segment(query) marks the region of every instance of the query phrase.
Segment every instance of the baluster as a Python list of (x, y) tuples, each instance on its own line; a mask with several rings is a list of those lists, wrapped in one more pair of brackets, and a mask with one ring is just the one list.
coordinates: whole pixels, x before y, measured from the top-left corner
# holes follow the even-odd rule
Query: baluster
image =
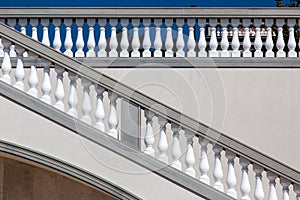
[(207, 140), (203, 138), (199, 138), (199, 143), (201, 146), (201, 152), (200, 163), (199, 167), (201, 175), (200, 176), (200, 181), (205, 183), (209, 185), (210, 185), (210, 179), (208, 175), (209, 169), (209, 164), (207, 154), (207, 148), (208, 142)]
[(51, 105), (51, 100), (50, 93), (52, 89), (50, 79), (50, 69), (47, 63), (45, 67), (44, 66), (43, 81), (41, 86), (42, 92), (42, 97), (40, 99), (46, 103)]
[(138, 19), (132, 19), (132, 25), (134, 26), (133, 30), (132, 47), (133, 50), (131, 54), (131, 57), (140, 57), (140, 51), (139, 53), (140, 44), (139, 35), (139, 31), (138, 27), (140, 24), (140, 20)]
[(196, 57), (195, 46), (196, 48), (196, 43), (194, 35), (194, 28), (193, 28), (195, 25), (195, 19), (188, 19), (187, 23), (189, 27), (189, 35), (187, 44), (188, 48), (189, 49), (187, 53), (187, 57)]
[(27, 93), (32, 96), (36, 98), (38, 97), (38, 93), (37, 88), (36, 90), (38, 84), (38, 80), (37, 71), (34, 65), (32, 65), (30, 71), (28, 82), (29, 86), (29, 89)]
[(289, 200), (289, 187), (291, 183), (291, 182), (283, 178), (280, 178), (280, 183), (282, 186), (282, 200)]
[(277, 175), (271, 172), (267, 172), (267, 176), (269, 180), (269, 195), (268, 199), (271, 200), (275, 200), (279, 199), (277, 197), (275, 185), (276, 185), (275, 181), (277, 177)]
[(35, 19), (30, 19), (30, 23), (32, 27), (32, 36), (31, 36), (34, 40), (38, 41), (37, 28), (36, 28), (38, 25), (38, 19), (34, 18)]
[(144, 141), (146, 146), (146, 148), (144, 152), (145, 153), (153, 157), (155, 156), (155, 152), (153, 148), (153, 145), (155, 141), (152, 124), (153, 123), (152, 118), (154, 117), (154, 113), (148, 110), (146, 110), (145, 109), (144, 114), (146, 118), (146, 132)]
[(64, 54), (70, 57), (73, 57), (73, 53), (72, 50), (73, 44), (71, 32), (71, 27), (73, 23), (72, 19), (64, 19), (64, 23), (66, 27), (66, 35), (64, 45), (66, 50), (65, 50)]
[(117, 49), (118, 45), (116, 34), (116, 27), (118, 23), (117, 19), (110, 19), (111, 31), (111, 36), (109, 46), (110, 44), (110, 49), (111, 49), (109, 53), (109, 57), (118, 57), (118, 53), (116, 49)]
[(103, 132), (105, 132), (105, 127), (104, 123), (105, 113), (103, 103), (103, 94), (105, 91), (106, 90), (102, 87), (98, 85), (96, 85), (95, 88), (97, 95), (97, 100), (95, 112), (96, 125), (95, 126), (96, 128)]
[(4, 57), (4, 45), (2, 43), (2, 38), (0, 38), (0, 57)]
[(176, 24), (178, 28), (178, 32), (176, 44), (177, 49), (176, 56), (177, 57), (183, 57), (185, 56), (185, 52), (183, 50), (185, 43), (184, 45), (183, 32), (182, 26), (184, 25), (184, 20), (182, 19), (176, 19)]
[(173, 50), (173, 45), (172, 30), (171, 26), (173, 25), (173, 19), (165, 19), (165, 24), (167, 27), (166, 34), (165, 49), (166, 47), (165, 57), (174, 57), (173, 51), (172, 48)]
[(293, 190), (295, 191), (296, 195), (296, 200), (300, 200), (300, 186), (295, 184), (293, 186)]
[(23, 82), (25, 77), (25, 73), (22, 58), (23, 54), (25, 51), (26, 50), (21, 47), (17, 46), (16, 49), (16, 51), (18, 55), (16, 68), (15, 75), (16, 82), (13, 86), (18, 89), (22, 91), (24, 91), (24, 84)]
[(231, 24), (234, 28), (233, 29), (232, 41), (231, 46), (233, 50), (231, 54), (232, 57), (241, 57), (241, 54), (239, 50), (240, 46), (239, 36), (239, 32), (238, 28), (237, 28), (240, 22), (240, 20), (238, 19), (233, 19), (231, 20)]
[(63, 74), (65, 70), (65, 69), (59, 66), (55, 66), (55, 70), (57, 74), (57, 81), (55, 94), (56, 102), (54, 106), (55, 107), (60, 110), (63, 111), (64, 111), (64, 104), (63, 102), (65, 95), (63, 84)]
[(218, 43), (216, 35), (216, 28), (214, 27), (212, 28), (211, 29), (211, 33), (210, 44), (210, 48), (211, 50), (209, 52), (209, 57), (218, 57), (217, 46), (218, 48)]
[(61, 52), (60, 49), (62, 45), (60, 34), (61, 19), (53, 19), (53, 24), (55, 27), (55, 31), (53, 43), (53, 48), (59, 52)]
[(256, 34), (254, 44), (255, 49), (254, 56), (255, 57), (263, 57), (263, 52), (261, 51), (262, 45), (262, 43), (261, 36), (260, 31), (261, 33), (260, 28), (256, 28)]
[(168, 148), (168, 144), (166, 134), (166, 128), (167, 120), (164, 118), (159, 116), (158, 118), (158, 122), (160, 126), (160, 135), (158, 147), (159, 153), (158, 159), (167, 164), (168, 164), (168, 158), (167, 154)]
[(82, 78), (81, 79), (81, 83), (83, 87), (83, 99), (81, 108), (82, 112), (82, 116), (81, 120), (88, 124), (91, 124), (91, 120), (90, 113), (92, 109), (90, 99), (90, 88), (91, 82), (89, 80)]
[(101, 27), (100, 30), (100, 37), (98, 42), (98, 46), (99, 50), (97, 54), (98, 57), (107, 57), (106, 46), (107, 46), (105, 33), (106, 19), (99, 19), (99, 21), (98, 22)]
[(240, 189), (242, 194), (242, 200), (250, 200), (249, 193), (250, 195), (251, 188), (249, 180), (248, 171), (248, 166), (250, 163), (250, 161), (249, 161), (244, 158), (240, 158), (240, 164), (242, 167), (242, 176)]
[(173, 160), (171, 166), (181, 171), (182, 169), (182, 165), (179, 159), (180, 159), (181, 153), (182, 155), (179, 139), (179, 126), (175, 124), (172, 123), (171, 126), (171, 128), (173, 132), (173, 141), (172, 152), (172, 156)]
[(4, 47), (4, 56), (1, 67), (2, 71), (2, 76), (0, 80), (8, 84), (11, 84), (11, 79), (10, 75), (12, 67), (9, 52), (9, 48), (11, 44), (11, 42), (5, 39), (2, 39), (2, 43)]
[(70, 91), (68, 101), (69, 108), (68, 113), (70, 115), (77, 118), (78, 114), (77, 109), (78, 102), (78, 98), (76, 89), (77, 81), (78, 77), (77, 74), (76, 74), (72, 72), (68, 72), (68, 76), (70, 80)]
[(117, 139), (119, 138), (118, 136), (118, 132), (116, 128), (117, 128), (118, 122), (116, 108), (116, 102), (118, 95), (112, 92), (109, 92), (108, 95), (110, 102), (110, 109), (108, 121), (110, 128), (109, 132), (107, 133), (111, 136)]
[(234, 168), (234, 160), (236, 156), (235, 153), (232, 152), (228, 150), (226, 152), (226, 157), (228, 160), (228, 167), (227, 182), (226, 180), (228, 188), (227, 193), (230, 196), (236, 199), (237, 199), (237, 192), (235, 188), (237, 183), (237, 181)]
[(50, 25), (49, 19), (41, 19), (41, 23), (43, 27), (43, 32), (42, 43), (47, 46), (50, 47), (50, 43), (48, 29), (49, 23)]
[(128, 46), (129, 48), (128, 34), (127, 25), (128, 27), (129, 20), (127, 19), (121, 19), (121, 25), (123, 26), (122, 31), (122, 38), (120, 44), (121, 49), (122, 49), (120, 53), (120, 57), (129, 57)]
[(214, 158), (215, 156), (214, 169), (213, 174), (215, 181), (213, 187), (223, 192), (224, 192), (224, 187), (222, 181), (223, 175), (223, 171), (221, 163), (221, 155), (222, 147), (221, 147), (217, 145), (216, 144), (213, 148), (214, 153), (215, 152)]
[[(26, 27), (28, 23), (28, 22), (27, 18), (21, 18), (20, 20), (19, 18), (19, 23), (21, 27), (21, 33), (25, 35), (27, 35), (26, 31)], [(28, 53), (29, 52), (25, 51), (24, 50), (23, 57), (28, 57)]]
[(205, 28), (201, 27), (200, 30), (200, 36), (198, 45), (199, 49), (198, 57), (207, 57), (206, 47), (207, 43), (206, 45), (205, 30)]
[(194, 167), (195, 161), (195, 157), (193, 147), (193, 142), (194, 134), (191, 132), (187, 130), (185, 130), (185, 135), (187, 139), (187, 147), (186, 156), (185, 160), (187, 168), (186, 169), (185, 173), (195, 178), (196, 175)]
[(297, 54), (295, 50), (296, 46), (296, 43), (294, 33), (294, 28), (289, 28), (289, 33), (288, 48), (289, 48), (288, 57), (297, 57)]
[[(16, 23), (16, 19), (12, 18), (10, 18), (7, 20), (7, 24), (13, 29), (15, 29)], [(12, 57), (17, 57), (17, 53), (15, 51), (15, 45), (11, 45), (10, 48), (9, 55), (12, 59)]]
[(92, 19), (87, 19), (87, 23), (89, 27), (89, 33), (88, 37), (87, 46), (88, 50), (86, 54), (86, 57), (96, 57), (95, 48), (96, 44), (94, 34), (95, 19), (94, 18)]
[(278, 36), (276, 46), (278, 50), (276, 54), (276, 57), (286, 57), (286, 54), (283, 49), (284, 49), (285, 45), (284, 39), (283, 36), (283, 30), (282, 26), (284, 25), (284, 20), (282, 19), (278, 19), (276, 20), (276, 24), (278, 27)]
[(154, 46), (155, 50), (154, 53), (154, 57), (162, 57), (162, 52), (161, 50), (162, 46), (161, 33), (161, 29), (160, 27), (162, 23), (162, 20), (160, 19), (154, 19), (154, 25), (156, 26), (155, 31), (156, 32), (155, 35)]
[(77, 51), (75, 53), (75, 57), (85, 57), (84, 51), (83, 50), (84, 46), (83, 33), (84, 19), (76, 19), (77, 31), (77, 36), (76, 45)]
[(251, 43), (250, 39), (249, 28), (245, 28), (244, 36), (243, 45), (243, 49), (244, 49), (243, 53), (243, 57), (252, 57), (252, 53), (250, 51)]
[(263, 200), (265, 196), (264, 194), (262, 182), (262, 176), (263, 168), (255, 164), (253, 165), (253, 169), (255, 173), (255, 180), (256, 178), (255, 185), (255, 189), (254, 196), (256, 200)]
[(221, 46), (222, 50), (221, 55), (221, 57), (230, 57), (230, 54), (228, 50), (229, 44), (228, 39), (228, 35), (227, 28), (222, 28), (222, 33)]
[(267, 36), (265, 44), (267, 50), (266, 53), (266, 57), (274, 57), (273, 46), (274, 46), (272, 36), (272, 28), (268, 27), (267, 30)]
[(149, 27), (151, 22), (150, 19), (143, 19), (143, 25), (145, 26), (144, 30), (144, 34), (143, 47), (144, 50), (142, 54), (142, 57), (151, 57), (150, 46), (151, 48), (150, 32)]

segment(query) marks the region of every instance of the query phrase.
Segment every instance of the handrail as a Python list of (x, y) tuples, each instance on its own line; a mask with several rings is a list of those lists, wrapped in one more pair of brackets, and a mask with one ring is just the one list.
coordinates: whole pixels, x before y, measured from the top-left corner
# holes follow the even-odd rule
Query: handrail
[(53, 18), (109, 18), (157, 18), (161, 17), (164, 18), (299, 18), (299, 8), (157, 8), (152, 8), (151, 7), (145, 8), (79, 8), (81, 7), (73, 8), (64, 7), (66, 8), (57, 7), (47, 8), (20, 8), (2, 7), (0, 10), (0, 18), (48, 18), (46, 17)]
[(300, 172), (276, 160), (271, 158), (244, 144), (231, 138), (224, 134), (216, 130), (211, 128), (204, 124), (171, 108), (170, 107), (135, 90), (83, 64), (60, 53), (16, 31), (3, 24), (0, 24), (0, 36), (7, 39), (12, 42), (48, 60), (54, 64), (60, 66), (85, 78), (96, 84), (100, 85), (145, 109), (147, 109), (179, 125), (184, 128), (196, 133), (197, 135), (205, 138), (208, 140), (217, 144), (223, 148), (233, 152), (240, 156), (245, 158), (252, 162), (257, 164), (264, 168), (265, 170), (273, 172), (284, 178), (288, 179), (293, 183), (300, 185)]

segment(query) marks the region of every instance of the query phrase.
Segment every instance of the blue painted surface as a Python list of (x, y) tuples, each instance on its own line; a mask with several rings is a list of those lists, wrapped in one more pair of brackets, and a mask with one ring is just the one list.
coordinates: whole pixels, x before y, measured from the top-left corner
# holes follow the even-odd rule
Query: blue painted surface
[(189, 7), (192, 5), (199, 7), (275, 7), (275, 1), (273, 0), (226, 0), (166, 0), (113, 0), (109, 1), (103, 0), (2, 0), (0, 5), (1, 7), (10, 6), (17, 7), (15, 6), (22, 7), (74, 7), (72, 6), (79, 7)]

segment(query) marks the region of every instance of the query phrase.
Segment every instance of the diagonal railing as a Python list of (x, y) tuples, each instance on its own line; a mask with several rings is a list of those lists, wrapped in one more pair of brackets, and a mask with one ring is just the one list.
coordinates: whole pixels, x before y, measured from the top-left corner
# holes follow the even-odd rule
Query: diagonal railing
[[(2, 75), (1, 80), (21, 90), (18, 94), (21, 95), (28, 88), (27, 93), (41, 100), (30, 98), (36, 102), (43, 101), (74, 117), (79, 118), (88, 125), (85, 127), (95, 126), (100, 133), (105, 132), (109, 135), (120, 140), (120, 143), (142, 151), (152, 157), (156, 157), (165, 164), (169, 164), (178, 171), (183, 171), (192, 177), (201, 179), (195, 182), (201, 189), (205, 188), (203, 184), (211, 185), (216, 189), (227, 194), (232, 197), (237, 198), (248, 199), (252, 195), (251, 191), (255, 190), (254, 197), (259, 200), (264, 198), (263, 180), (262, 173), (266, 170), (270, 195), (276, 195), (276, 180), (280, 179), (283, 195), (289, 194), (290, 186), (293, 185), (295, 194), (293, 198), (299, 197), (300, 173), (293, 169), (211, 128), (139, 92), (134, 90), (119, 82), (86, 66), (78, 61), (71, 59), (60, 53), (36, 41), (9, 28), (5, 25), (0, 24), (0, 35), (4, 48), (4, 56), (2, 64)], [(15, 71), (15, 77), (16, 81), (12, 81), (11, 73), (12, 69), (9, 53), (10, 44), (15, 45), (18, 55), (18, 59)], [(25, 77), (22, 59), (24, 51), (27, 51), (32, 63), (28, 80), (28, 86), (23, 81)], [(41, 61), (46, 60), (44, 69), (42, 73), (43, 79), (41, 86), (37, 88), (39, 81), (34, 63)], [(193, 186), (189, 190), (205, 198), (210, 198), (209, 195), (220, 195), (218, 199), (229, 197), (211, 189), (206, 194), (195, 191)], [(210, 175), (208, 153), (209, 147), (214, 153), (213, 177), (215, 180), (213, 184)], [(226, 183), (228, 187), (224, 187), (223, 169), (221, 162), (225, 153), (228, 163)], [(145, 143), (145, 148), (141, 147), (141, 122), (146, 118)], [(108, 118), (105, 118), (103, 95), (108, 94), (110, 108)], [(56, 86), (54, 95), (51, 94), (52, 86), (50, 80), (54, 73), (48, 73), (54, 69), (49, 67), (53, 65), (56, 72)], [(179, 144), (183, 130), (186, 138), (186, 152), (182, 151)], [(252, 189), (249, 180), (251, 164), (255, 173), (255, 185)], [(92, 110), (91, 101), (92, 92), (90, 92), (91, 84), (95, 90), (96, 108)], [(6, 96), (13, 89), (5, 84), (1, 83), (2, 95)], [(81, 79), (82, 88), (82, 102), (77, 101), (80, 92), (77, 88), (77, 79)], [(159, 138), (155, 137), (153, 123), (156, 118), (159, 125)], [(202, 156), (199, 160), (195, 158), (196, 140), (201, 145), (199, 152)], [(63, 85), (64, 72), (68, 73), (70, 83), (68, 87)], [(237, 181), (236, 174), (241, 168), (240, 192), (237, 189)], [(167, 133), (170, 132), (168, 124), (170, 124), (173, 135), (172, 140), (167, 138)], [(121, 99), (122, 113), (118, 115), (118, 99)], [(176, 182), (173, 168), (168, 179)], [(67, 102), (69, 106), (65, 105), (65, 91), (69, 91)], [(171, 143), (171, 162), (168, 155), (169, 147)], [(196, 159), (199, 164), (199, 171), (195, 167)], [(238, 157), (240, 165), (234, 165)], [(118, 126), (119, 116), (121, 121), (121, 127)], [(81, 111), (77, 108), (80, 102)], [(95, 133), (94, 128), (88, 128)], [(94, 112), (94, 118), (90, 113)], [(12, 95), (8, 98), (13, 99)], [(141, 114), (145, 115), (144, 119)]]

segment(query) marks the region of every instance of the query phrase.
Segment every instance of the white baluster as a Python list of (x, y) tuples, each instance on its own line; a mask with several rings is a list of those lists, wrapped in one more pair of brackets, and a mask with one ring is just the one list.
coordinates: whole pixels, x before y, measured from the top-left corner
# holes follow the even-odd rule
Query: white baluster
[(55, 107), (60, 110), (63, 111), (64, 111), (64, 104), (63, 102), (65, 95), (63, 83), (63, 74), (65, 70), (64, 68), (57, 66), (55, 66), (55, 70), (57, 74), (57, 81), (55, 94), (56, 102), (54, 106)]
[(146, 132), (144, 141), (146, 146), (146, 148), (144, 152), (145, 153), (149, 155), (154, 157), (155, 156), (155, 152), (153, 147), (155, 140), (153, 132), (152, 122), (153, 124), (152, 118), (154, 117), (154, 113), (146, 109), (144, 114), (146, 118)]
[(200, 36), (198, 44), (199, 50), (200, 48), (198, 55), (198, 57), (207, 57), (207, 53), (205, 49), (206, 49), (206, 44), (207, 46), (206, 41), (205, 34), (205, 30), (204, 28), (200, 28)]
[(110, 46), (110, 50), (111, 49), (109, 53), (109, 57), (118, 57), (118, 53), (116, 49), (117, 49), (118, 46), (116, 34), (116, 29), (117, 28), (113, 27), (111, 29), (111, 33), (110, 44), (109, 42)]
[(0, 57), (4, 57), (4, 45), (2, 44), (2, 40), (0, 37)]
[(165, 57), (173, 57), (173, 42), (172, 33), (172, 29), (173, 28), (169, 27), (167, 29), (166, 37), (165, 46), (166, 48)]
[(294, 34), (294, 28), (289, 28), (289, 33), (288, 48), (289, 48), (288, 57), (297, 57), (297, 54), (295, 50), (296, 46), (296, 42)]
[(96, 128), (103, 132), (105, 132), (105, 127), (104, 123), (105, 113), (103, 103), (103, 94), (105, 90), (104, 88), (98, 85), (96, 85), (95, 88), (97, 95), (97, 100), (95, 112), (96, 125), (95, 126)]
[(55, 33), (53, 43), (53, 48), (59, 52), (60, 52), (61, 44), (62, 46), (61, 42), (60, 33), (60, 29), (59, 27), (55, 27)]
[(122, 50), (120, 53), (120, 57), (129, 57), (128, 46), (129, 48), (128, 33), (128, 32), (126, 27), (123, 27), (122, 30), (122, 37), (121, 41), (120, 46)]
[(68, 72), (68, 74), (70, 81), (70, 91), (69, 95), (68, 102), (69, 107), (68, 114), (74, 117), (77, 117), (78, 115), (77, 109), (78, 103), (78, 98), (76, 88), (78, 76), (74, 73), (72, 72)]
[(224, 192), (224, 187), (222, 181), (223, 175), (223, 171), (221, 163), (221, 155), (222, 147), (221, 147), (217, 145), (216, 144), (213, 148), (214, 153), (215, 152), (214, 158), (215, 156), (214, 169), (213, 174), (215, 181), (213, 187), (223, 192)]
[(267, 36), (265, 44), (267, 50), (266, 53), (266, 57), (274, 57), (273, 46), (274, 46), (272, 36), (272, 28), (268, 27), (270, 28), (267, 28)]
[(271, 172), (267, 172), (267, 176), (269, 180), (269, 195), (268, 200), (275, 200), (279, 199), (277, 197), (275, 185), (276, 185), (275, 181), (277, 177), (277, 175)]
[(155, 31), (156, 29), (156, 31), (154, 43), (154, 47), (155, 49), (154, 53), (154, 57), (162, 57), (162, 53), (161, 49), (162, 45), (161, 34), (161, 29), (160, 27), (156, 27)]
[(209, 164), (207, 154), (207, 149), (208, 141), (202, 138), (199, 138), (199, 143), (201, 146), (201, 152), (200, 163), (199, 167), (201, 175), (200, 176), (200, 181), (205, 183), (209, 185), (210, 185), (210, 179), (208, 175), (209, 169)]
[(263, 52), (261, 51), (262, 45), (261, 33), (260, 28), (256, 28), (256, 32), (255, 37), (254, 46), (255, 48), (254, 57), (263, 57)]
[(191, 132), (187, 130), (185, 130), (185, 135), (187, 139), (187, 147), (186, 156), (185, 160), (187, 168), (186, 169), (185, 173), (195, 178), (196, 175), (194, 167), (195, 161), (195, 157), (193, 147), (193, 142), (194, 134)]
[(49, 66), (45, 66), (44, 69), (44, 75), (42, 85), (41, 87), (42, 91), (42, 95), (41, 100), (45, 102), (46, 103), (51, 105), (51, 100), (50, 93), (52, 89), (50, 79), (50, 70)]
[(140, 43), (139, 39), (138, 28), (136, 27), (134, 27), (133, 32), (132, 47), (133, 50), (131, 54), (131, 57), (140, 57), (140, 51), (139, 53)]
[(149, 27), (145, 27), (144, 29), (144, 33), (143, 48), (144, 50), (142, 54), (143, 57), (151, 57), (151, 54), (150, 49), (151, 45), (150, 34)]
[(89, 33), (88, 37), (87, 46), (88, 50), (86, 54), (86, 57), (96, 57), (95, 48), (96, 44), (94, 34), (95, 19), (88, 19), (87, 21), (89, 28)]
[[(7, 20), (7, 24), (13, 29), (15, 29), (16, 23), (16, 19), (14, 18), (8, 18)], [(12, 59), (12, 57), (17, 57), (17, 55), (15, 51), (15, 45), (11, 45), (10, 48), (9, 55)]]
[(24, 84), (23, 82), (25, 77), (25, 73), (22, 59), (23, 54), (25, 50), (25, 49), (22, 48), (17, 46), (16, 50), (18, 54), (18, 56), (16, 68), (15, 74), (16, 84), (15, 82), (14, 87), (22, 91), (24, 91)]
[(172, 152), (172, 156), (173, 160), (171, 166), (181, 171), (182, 169), (182, 165), (179, 159), (182, 154), (179, 139), (179, 126), (175, 124), (172, 123), (171, 126), (171, 128), (173, 132), (173, 139)]
[(195, 28), (191, 27), (189, 29), (189, 34), (188, 41), (187, 45), (189, 50), (188, 49), (187, 56), (188, 57), (196, 57), (196, 53), (194, 49), (195, 49), (196, 44), (194, 36), (194, 29)]
[(168, 148), (168, 144), (166, 134), (166, 125), (167, 121), (166, 119), (162, 117), (158, 117), (158, 122), (160, 126), (160, 135), (158, 147), (159, 153), (158, 159), (167, 164), (168, 164), (168, 158), (167, 154)]
[(25, 35), (27, 35), (26, 32), (26, 27), (21, 27), (21, 33)]
[(38, 92), (36, 88), (37, 88), (38, 82), (37, 70), (36, 70), (35, 66), (32, 65), (30, 71), (29, 80), (28, 78), (29, 89), (27, 93), (36, 98), (38, 97)]
[(243, 48), (244, 49), (243, 53), (243, 57), (252, 57), (252, 54), (250, 50), (251, 44), (250, 37), (249, 28), (245, 28), (244, 31), (245, 31), (244, 33)]
[[(22, 34), (27, 35), (26, 31), (26, 27), (28, 23), (28, 20), (25, 18), (21, 18), (20, 20), (19, 18), (19, 23), (21, 27), (21, 32)], [(28, 53), (29, 52), (25, 51), (24, 50), (23, 57), (28, 57)]]
[(7, 40), (3, 39), (2, 38), (2, 43), (4, 46), (4, 56), (1, 67), (2, 71), (2, 76), (0, 80), (8, 84), (11, 84), (11, 79), (10, 75), (12, 67), (9, 52), (9, 48), (11, 44), (11, 42)]
[(47, 46), (50, 46), (50, 42), (49, 38), (48, 27), (43, 27), (43, 34), (42, 43)]
[(226, 152), (226, 157), (228, 160), (228, 167), (227, 182), (226, 180), (228, 188), (227, 193), (230, 196), (236, 199), (237, 199), (237, 192), (235, 188), (237, 183), (237, 181), (234, 168), (234, 160), (236, 156), (235, 153), (232, 152), (228, 150)]
[(209, 52), (209, 57), (217, 57), (219, 56), (217, 51), (218, 43), (216, 35), (216, 28), (214, 27), (212, 28), (211, 29), (211, 33), (210, 44), (210, 48), (211, 50)]
[(82, 112), (82, 116), (81, 120), (88, 124), (91, 124), (91, 120), (90, 113), (92, 110), (90, 99), (90, 88), (91, 82), (89, 80), (82, 78), (81, 81), (81, 83), (83, 87), (83, 99), (81, 108)]
[(183, 57), (185, 56), (185, 52), (183, 50), (184, 46), (183, 31), (182, 27), (179, 27), (178, 30), (178, 34), (176, 43), (177, 51), (176, 53), (176, 57)]
[(73, 56), (72, 48), (73, 44), (71, 33), (71, 29), (70, 27), (66, 27), (66, 36), (64, 44), (66, 50), (65, 50), (64, 54), (70, 57), (74, 57)]
[(289, 187), (291, 183), (291, 182), (283, 178), (280, 178), (280, 183), (282, 186), (282, 200), (287, 200), (291, 199), (289, 197)]
[(108, 121), (110, 129), (108, 133), (111, 136), (117, 139), (119, 138), (118, 135), (117, 127), (118, 123), (116, 108), (116, 102), (118, 95), (112, 92), (109, 92), (108, 95), (110, 102), (110, 109)]
[(230, 57), (230, 54), (228, 50), (229, 44), (228, 39), (228, 35), (227, 28), (223, 27), (225, 28), (222, 28), (222, 33), (221, 46), (222, 50), (221, 55), (221, 57)]
[(36, 28), (39, 24), (39, 22), (37, 18), (32, 18), (31, 20), (30, 18), (30, 23), (32, 27), (31, 32), (32, 30), (32, 35), (31, 36), (34, 40), (38, 41), (37, 28)]
[(251, 162), (243, 158), (240, 158), (240, 163), (242, 167), (242, 177), (240, 189), (242, 194), (242, 198), (240, 199), (245, 200), (250, 200), (249, 193), (250, 195), (251, 188), (249, 180), (248, 171), (248, 166), (250, 163)]
[(256, 175), (255, 176), (256, 181), (255, 182), (255, 189), (254, 194), (255, 200), (263, 200), (265, 196), (263, 189), (262, 180), (262, 176), (263, 168), (255, 164), (253, 165), (253, 169)]
[(76, 23), (78, 27), (77, 28), (77, 36), (76, 45), (77, 51), (75, 53), (75, 57), (85, 57), (84, 50), (83, 52), (84, 45), (83, 34), (83, 30), (82, 26), (84, 25), (84, 20), (82, 19), (76, 19)]
[(279, 29), (278, 27), (278, 36), (276, 46), (278, 50), (276, 54), (276, 57), (286, 57), (286, 53), (283, 50), (285, 45), (283, 35), (283, 30), (281, 26)]
[(239, 50), (240, 44), (238, 34), (238, 28), (234, 27), (236, 28), (233, 28), (233, 34), (232, 43), (231, 45), (233, 50), (232, 53), (232, 57), (240, 57), (241, 55)]
[(17, 54), (15, 50), (15, 45), (11, 45), (10, 48), (9, 54), (11, 58), (13, 57), (17, 57)]
[(295, 184), (293, 186), (293, 190), (295, 191), (296, 195), (296, 200), (300, 200), (300, 186)]
[(105, 34), (105, 29), (106, 28), (102, 27), (100, 29), (100, 36), (98, 44), (99, 50), (97, 54), (98, 57), (107, 57), (106, 46), (107, 46)]

